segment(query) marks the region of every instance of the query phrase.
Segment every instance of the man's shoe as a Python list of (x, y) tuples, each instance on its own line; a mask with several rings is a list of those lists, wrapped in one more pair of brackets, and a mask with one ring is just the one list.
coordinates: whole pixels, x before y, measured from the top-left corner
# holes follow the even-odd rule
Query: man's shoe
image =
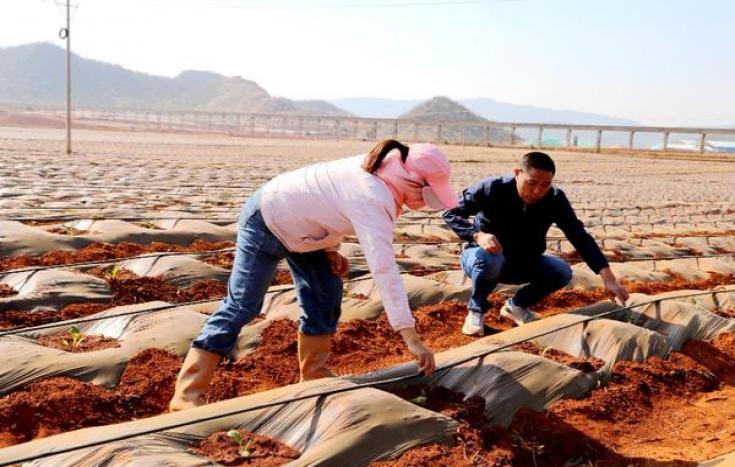
[(484, 323), (483, 314), (479, 313), (469, 310), (465, 319), (462, 329), (462, 333), (466, 335), (473, 336), (484, 336)]
[(538, 320), (539, 316), (528, 308), (518, 306), (513, 304), (512, 299), (508, 299), (501, 309), (500, 316), (512, 321), (517, 325), (521, 325), (533, 321)]

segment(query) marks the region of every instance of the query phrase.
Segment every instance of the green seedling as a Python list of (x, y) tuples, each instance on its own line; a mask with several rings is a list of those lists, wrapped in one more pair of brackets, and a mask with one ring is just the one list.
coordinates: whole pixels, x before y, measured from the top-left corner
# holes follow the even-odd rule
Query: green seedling
[(85, 337), (79, 328), (75, 326), (71, 326), (69, 333), (71, 340), (63, 339), (61, 341), (62, 344), (67, 347), (71, 347), (73, 349), (77, 349), (82, 342), (86, 339)]
[(150, 220), (145, 220), (140, 223), (140, 225), (144, 228), (151, 229), (155, 229), (158, 227)]
[(114, 279), (122, 270), (122, 266), (119, 264), (115, 264), (111, 270), (109, 274), (110, 278)]
[(254, 439), (250, 439), (246, 442), (243, 438), (239, 431), (233, 429), (227, 432), (227, 436), (229, 437), (238, 444), (238, 454), (242, 457), (248, 458), (252, 455), (251, 447)]
[(411, 403), (421, 406), (425, 406), (428, 400), (426, 393), (424, 389), (422, 389), (420, 395), (410, 400)]

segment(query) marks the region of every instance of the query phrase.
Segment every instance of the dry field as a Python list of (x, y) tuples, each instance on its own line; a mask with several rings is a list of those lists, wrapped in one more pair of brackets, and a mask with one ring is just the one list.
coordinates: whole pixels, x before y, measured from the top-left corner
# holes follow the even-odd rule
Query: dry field
[[(699, 465), (735, 452), (735, 162), (654, 158), (644, 156), (553, 152), (561, 186), (633, 295), (633, 307), (620, 311), (606, 301), (601, 285), (557, 229), (550, 231), (547, 249), (572, 263), (573, 282), (535, 307), (545, 319), (514, 329), (497, 312), (514, 286), (501, 285), (492, 295), (484, 339), (460, 334), (470, 287), (457, 265), (461, 243), (434, 212), (409, 212), (399, 221), (394, 248), (422, 337), (437, 353), (438, 373), (419, 379), (399, 336), (390, 330), (359, 245), (349, 240), (342, 247), (352, 264), (344, 295), (342, 319), (329, 364), (341, 377), (299, 384), (295, 340), (298, 305), (285, 264), (274, 279), (260, 318), (242, 330), (234, 356), (217, 370), (204, 407), (176, 414), (164, 413), (179, 367), (190, 342), (226, 291), (240, 207), (247, 196), (275, 174), (310, 163), (368, 151), (372, 142), (249, 139), (227, 136), (87, 130), (75, 131), (75, 155), (63, 156), (62, 130), (0, 127), (0, 354), (0, 465), (30, 460), (29, 465), (200, 465), (213, 462), (225, 465), (536, 465), (540, 466)], [(453, 162), (453, 183), (458, 190), (487, 175), (509, 172), (526, 149), (445, 147)]]

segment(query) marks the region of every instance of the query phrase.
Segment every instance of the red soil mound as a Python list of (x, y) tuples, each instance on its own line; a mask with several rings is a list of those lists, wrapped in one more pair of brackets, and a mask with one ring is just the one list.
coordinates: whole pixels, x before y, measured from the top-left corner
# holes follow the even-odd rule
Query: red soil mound
[(377, 467), (421, 467), (429, 465), (438, 465), (470, 467), (481, 466), (541, 466), (588, 465), (585, 461), (592, 461), (597, 465), (628, 465), (627, 461), (599, 443), (589, 439), (584, 434), (555, 417), (527, 410), (518, 411), (511, 426), (506, 429), (488, 427), (484, 419), (484, 399), (475, 396), (466, 400), (462, 394), (449, 391), (443, 388), (430, 386), (425, 388), (413, 388), (397, 392), (399, 396), (432, 410), (453, 418), (459, 423), (452, 445), (433, 443), (413, 448), (396, 459), (373, 463)]
[(177, 376), (183, 360), (176, 355), (161, 349), (147, 349), (137, 354), (127, 365), (116, 390), (133, 416), (137, 418), (158, 414), (168, 410), (168, 404), (173, 395)]
[(12, 296), (17, 294), (17, 291), (5, 284), (0, 284), (0, 298)]
[(28, 441), (32, 439), (86, 427), (116, 423), (129, 418), (118, 395), (101, 387), (66, 377), (55, 377), (32, 383), (26, 388), (0, 399), (0, 425), (3, 429), (0, 438), (5, 446)]
[(698, 341), (688, 341), (684, 346), (680, 352), (690, 358), (696, 361), (707, 368), (726, 384), (735, 385), (735, 333), (722, 333), (716, 340), (708, 342)]
[(653, 407), (653, 399), (659, 397), (686, 397), (696, 393), (713, 391), (719, 387), (720, 381), (704, 366), (684, 355), (674, 352), (668, 361), (653, 357), (644, 362), (635, 362), (623, 361), (616, 363), (613, 369), (611, 383), (594, 390), (582, 400), (564, 400), (556, 403), (552, 410), (556, 415), (567, 414), (582, 415), (588, 419), (633, 423), (649, 415)]
[(37, 257), (33, 257), (26, 255), (21, 255), (4, 258), (0, 261), (0, 271), (35, 266), (46, 266), (68, 264), (82, 262), (111, 260), (121, 258), (127, 258), (147, 253), (168, 252), (203, 252), (233, 247), (235, 243), (229, 242), (209, 242), (202, 240), (196, 240), (187, 246), (182, 246), (156, 242), (145, 245), (128, 242), (123, 242), (115, 244), (101, 243), (93, 243), (77, 250), (71, 251), (54, 250)]
[(181, 364), (181, 358), (160, 349), (151, 349), (139, 353), (128, 364), (118, 387), (112, 390), (66, 377), (52, 377), (32, 383), (26, 387), (0, 399), (0, 447), (21, 443), (37, 438), (87, 427), (111, 424), (160, 413), (166, 410), (173, 391), (176, 376)]
[(276, 320), (263, 330), (260, 344), (255, 351), (234, 363), (225, 363), (218, 369), (206, 395), (206, 399), (211, 402), (253, 393), (298, 382), (299, 378), (299, 371), (297, 357), (297, 323), (289, 320)]
[(206, 457), (216, 463), (228, 466), (247, 466), (270, 467), (281, 466), (299, 457), (299, 452), (286, 445), (270, 438), (242, 430), (237, 430), (243, 441), (243, 446), (247, 446), (248, 452), (246, 457), (239, 453), (240, 448), (239, 444), (223, 432), (214, 433), (190, 449), (195, 454)]
[(561, 351), (550, 348), (542, 349), (530, 342), (525, 342), (512, 346), (510, 349), (541, 356), (548, 359), (556, 362), (579, 370), (585, 372), (592, 372), (598, 370), (604, 365), (603, 361), (596, 358), (586, 358), (574, 357)]
[(116, 339), (102, 336), (84, 336), (83, 340), (78, 345), (74, 345), (71, 335), (69, 333), (60, 335), (48, 335), (42, 336), (37, 339), (37, 343), (44, 346), (73, 353), (87, 352), (109, 348), (119, 347), (120, 345)]
[[(250, 354), (236, 362), (222, 365), (216, 374), (207, 396), (210, 402), (244, 395), (298, 382), (299, 376), (296, 341), (297, 333), (297, 323), (285, 319), (272, 322), (263, 332), (260, 345)], [(337, 333), (332, 340), (332, 355), (328, 363), (329, 368), (337, 374), (360, 374), (398, 363), (412, 361), (413, 357), (406, 348), (400, 335), (391, 329), (384, 315), (374, 321), (358, 320), (339, 324)], [(436, 352), (473, 342), (474, 338), (459, 333), (467, 307), (456, 300), (435, 305), (420, 307), (414, 311), (418, 332), (426, 344)]]
[(6, 311), (0, 314), (0, 329), (17, 327), (22, 326), (32, 326), (52, 322), (82, 317), (102, 311), (111, 307), (109, 304), (93, 303), (82, 303), (78, 304), (72, 304), (65, 307), (58, 311), (53, 310), (43, 311)]

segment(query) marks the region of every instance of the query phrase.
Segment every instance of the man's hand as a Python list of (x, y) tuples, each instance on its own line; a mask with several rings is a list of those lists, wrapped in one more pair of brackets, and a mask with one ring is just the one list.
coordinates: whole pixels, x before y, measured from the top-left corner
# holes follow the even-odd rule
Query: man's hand
[(435, 369), (435, 361), (433, 351), (424, 345), (424, 344), (418, 336), (414, 328), (407, 328), (399, 330), (406, 344), (408, 349), (416, 359), (420, 371), (427, 377), (431, 375)]
[(503, 252), (502, 246), (495, 236), (491, 234), (482, 232), (478, 232), (474, 234), (475, 242), (482, 248), (486, 251), (492, 254), (499, 254)]
[(603, 281), (603, 284), (611, 301), (621, 306), (624, 306), (629, 298), (629, 294), (625, 288), (617, 280), (609, 267), (606, 267), (600, 271), (600, 275)]
[(324, 253), (326, 253), (331, 269), (332, 273), (338, 276), (346, 276), (349, 269), (349, 263), (348, 259), (336, 251), (328, 250)]

